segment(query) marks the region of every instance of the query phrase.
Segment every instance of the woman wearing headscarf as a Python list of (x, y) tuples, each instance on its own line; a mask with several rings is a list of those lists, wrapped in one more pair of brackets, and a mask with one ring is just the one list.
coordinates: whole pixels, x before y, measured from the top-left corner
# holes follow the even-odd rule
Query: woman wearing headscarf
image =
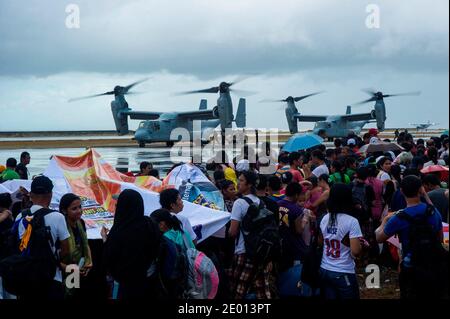
[(119, 299), (129, 300), (144, 299), (151, 295), (152, 289), (151, 280), (147, 277), (147, 272), (156, 256), (159, 245), (159, 233), (149, 218), (144, 216), (144, 205), (142, 197), (137, 191), (128, 189), (122, 192), (118, 198), (114, 220), (114, 224), (109, 233), (105, 243), (104, 252), (104, 260), (106, 268), (115, 281), (119, 283), (118, 296)]

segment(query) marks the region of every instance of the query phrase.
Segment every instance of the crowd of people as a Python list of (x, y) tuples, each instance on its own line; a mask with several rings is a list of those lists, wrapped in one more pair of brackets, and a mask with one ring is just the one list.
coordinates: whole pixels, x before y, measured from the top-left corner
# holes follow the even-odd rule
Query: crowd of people
[[(407, 131), (396, 135), (396, 142), (402, 146), (402, 151), (363, 153), (359, 149), (367, 144), (382, 143), (376, 130), (372, 129), (361, 137), (354, 134), (342, 139), (334, 139), (334, 147), (317, 146), (310, 149), (278, 154), (274, 173), (262, 174), (264, 164), (256, 158), (256, 164), (249, 160), (252, 149), (247, 147), (240, 158), (229, 161), (223, 152), (207, 165), (198, 165), (222, 193), (230, 219), (222, 235), (214, 235), (200, 242), (188, 219), (181, 214), (184, 204), (177, 189), (166, 189), (159, 194), (161, 208), (153, 212), (145, 212), (142, 196), (134, 190), (125, 190), (118, 196), (112, 229), (102, 228), (102, 240), (88, 240), (82, 216), (81, 199), (75, 194), (66, 194), (60, 199), (59, 211), (49, 210), (53, 186), (50, 179), (42, 175), (33, 179), (30, 193), (24, 192), (24, 198), (18, 207), (13, 207), (9, 194), (0, 194), (0, 274), (3, 278), (0, 294), (3, 298), (28, 298), (81, 299), (85, 298), (158, 299), (187, 298), (188, 282), (189, 273), (186, 269), (186, 252), (204, 255), (213, 264), (218, 276), (217, 282), (209, 277), (213, 272), (205, 273), (204, 289), (211, 292), (217, 284), (215, 298), (232, 299), (268, 299), (296, 297), (334, 299), (357, 299), (361, 296), (356, 269), (371, 263), (392, 268), (399, 271), (399, 287), (402, 298), (448, 298), (448, 246), (443, 245), (443, 222), (448, 223), (449, 208), (448, 173), (420, 173), (424, 168), (435, 165), (448, 166), (448, 136), (444, 135), (427, 140), (415, 139)], [(35, 257), (41, 268), (51, 269), (50, 280), (21, 289), (8, 271), (20, 255)], [(1, 181), (29, 178), (26, 166), (30, 161), (30, 155), (26, 152), (21, 155), (20, 164), (13, 158), (8, 159), (0, 177)], [(81, 277), (80, 288), (63, 286), (71, 265), (79, 265)], [(159, 172), (148, 162), (142, 162), (138, 175), (149, 175), (159, 178)], [(396, 234), (401, 245), (399, 249), (388, 240)], [(29, 276), (30, 282), (37, 283), (37, 279)], [(48, 232), (39, 232), (44, 224)], [(266, 156), (274, 157), (269, 149)]]

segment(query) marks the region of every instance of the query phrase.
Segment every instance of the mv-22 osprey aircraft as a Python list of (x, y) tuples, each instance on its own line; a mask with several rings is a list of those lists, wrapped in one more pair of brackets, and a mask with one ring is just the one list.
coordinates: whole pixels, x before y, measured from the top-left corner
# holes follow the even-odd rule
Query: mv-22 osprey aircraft
[(428, 122), (426, 123), (409, 123), (409, 125), (414, 126), (417, 130), (417, 131), (421, 130), (425, 130), (426, 131), (430, 126), (434, 126), (440, 124), (438, 123), (433, 123), (428, 120)]
[(413, 92), (397, 94), (385, 94), (368, 89), (365, 92), (372, 96), (368, 99), (354, 105), (360, 105), (371, 102), (375, 102), (374, 109), (370, 112), (366, 113), (352, 114), (351, 106), (347, 106), (346, 115), (305, 115), (300, 113), (294, 103), (307, 98), (318, 94), (322, 92), (318, 92), (298, 97), (291, 97), (281, 100), (264, 100), (260, 102), (286, 102), (285, 113), (291, 135), (298, 132), (298, 122), (316, 122), (313, 131), (316, 135), (321, 131), (325, 133), (328, 138), (341, 137), (346, 137), (351, 132), (359, 134), (364, 126), (368, 123), (376, 122), (377, 127), (379, 131), (385, 130), (386, 112), (384, 98), (389, 97), (411, 95), (417, 95), (421, 92)]
[(179, 140), (179, 136), (171, 136), (171, 132), (177, 128), (185, 128), (190, 134), (191, 142), (194, 134), (193, 120), (201, 120), (201, 130), (202, 142), (208, 141), (208, 136), (203, 135), (207, 130), (211, 131), (220, 125), (222, 132), (227, 128), (232, 128), (232, 122), (234, 121), (237, 127), (242, 128), (246, 126), (246, 99), (240, 98), (235, 118), (233, 114), (233, 108), (230, 91), (234, 91), (239, 94), (251, 93), (244, 91), (239, 91), (229, 88), (237, 82), (230, 82), (232, 83), (223, 82), (218, 86), (207, 89), (180, 93), (179, 95), (198, 93), (219, 93), (219, 97), (217, 101), (217, 106), (210, 110), (207, 109), (207, 100), (201, 99), (199, 110), (183, 112), (164, 112), (134, 111), (129, 107), (128, 103), (125, 99), (125, 95), (137, 93), (130, 91), (134, 86), (147, 80), (143, 79), (126, 86), (115, 86), (113, 91), (78, 98), (70, 99), (69, 102), (106, 95), (114, 95), (114, 99), (111, 103), (111, 109), (118, 135), (124, 135), (129, 133), (128, 122), (128, 117), (133, 120), (143, 120), (136, 131), (134, 137), (140, 147), (145, 147), (145, 143), (161, 142), (165, 142), (169, 147)]

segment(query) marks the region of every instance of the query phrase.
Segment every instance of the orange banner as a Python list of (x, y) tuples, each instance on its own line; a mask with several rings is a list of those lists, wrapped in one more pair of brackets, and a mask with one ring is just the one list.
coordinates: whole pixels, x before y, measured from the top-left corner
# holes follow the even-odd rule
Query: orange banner
[(78, 195), (94, 199), (105, 208), (108, 212), (114, 212), (116, 201), (112, 196), (121, 193), (121, 182), (132, 183), (141, 188), (157, 192), (161, 191), (162, 184), (160, 180), (152, 176), (131, 177), (123, 174), (114, 169), (114, 167), (101, 158), (100, 154), (93, 149), (90, 149), (83, 154), (77, 157), (57, 156), (53, 157), (62, 171), (73, 192)]

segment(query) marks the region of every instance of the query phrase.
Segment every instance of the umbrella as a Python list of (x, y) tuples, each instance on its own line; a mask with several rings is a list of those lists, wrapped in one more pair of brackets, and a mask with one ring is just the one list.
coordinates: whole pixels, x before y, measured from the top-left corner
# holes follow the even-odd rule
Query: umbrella
[(404, 150), (401, 146), (396, 143), (390, 142), (377, 142), (379, 143), (375, 143), (367, 144), (361, 147), (359, 151), (362, 153), (385, 152), (394, 151), (400, 151)]
[(449, 173), (449, 168), (445, 166), (439, 165), (431, 165), (426, 167), (421, 170), (421, 173), (425, 174), (436, 173), (440, 173), (440, 177), (441, 181), (445, 181), (448, 179)]
[(303, 150), (319, 145), (323, 142), (323, 139), (319, 136), (315, 134), (301, 134), (299, 133), (294, 135), (287, 141), (283, 147), (283, 150), (289, 152), (297, 151), (299, 150)]

